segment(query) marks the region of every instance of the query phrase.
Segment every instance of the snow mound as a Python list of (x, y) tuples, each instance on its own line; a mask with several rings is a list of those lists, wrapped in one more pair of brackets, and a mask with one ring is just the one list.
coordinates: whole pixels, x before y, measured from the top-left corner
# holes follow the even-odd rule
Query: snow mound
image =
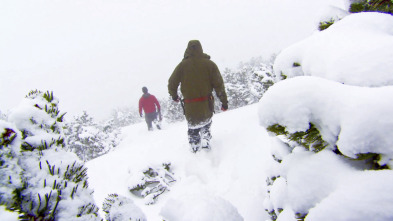
[(311, 76), (316, 76), (347, 84), (361, 86), (371, 86), (375, 87), (380, 86), (393, 85), (393, 16), (381, 13), (370, 12), (366, 13), (359, 13), (350, 15), (337, 22), (324, 31), (318, 32), (302, 41), (286, 49), (279, 54), (275, 62), (274, 67), (275, 73), (281, 73), (289, 77), (300, 76), (304, 75)]
[(210, 220), (219, 221), (242, 221), (243, 217), (239, 214), (236, 208), (229, 202), (218, 196), (212, 197), (205, 195), (187, 195), (179, 199), (172, 199), (168, 200), (161, 213), (162, 216), (169, 220), (174, 221), (180, 221), (184, 220), (193, 221), (212, 221)]
[(390, 212), (393, 211), (393, 194), (390, 190), (390, 185), (393, 181), (393, 171), (385, 170), (383, 171), (362, 171), (347, 177), (336, 190), (336, 191), (327, 197), (316, 207), (310, 210), (306, 220), (313, 220), (324, 221), (333, 220), (337, 221), (360, 220), (393, 220), (393, 214)]
[(345, 85), (335, 82), (315, 77), (298, 77), (280, 82), (273, 86), (265, 95), (259, 104), (259, 116), (261, 125), (265, 127), (275, 124), (286, 126), (289, 132), (304, 131), (308, 129), (310, 121), (317, 124), (325, 141), (329, 142), (332, 146), (337, 145), (340, 150), (344, 155), (355, 158), (355, 154), (362, 153), (381, 153), (393, 157), (393, 120), (390, 115), (393, 111), (393, 86), (389, 86), (377, 88), (365, 88)]

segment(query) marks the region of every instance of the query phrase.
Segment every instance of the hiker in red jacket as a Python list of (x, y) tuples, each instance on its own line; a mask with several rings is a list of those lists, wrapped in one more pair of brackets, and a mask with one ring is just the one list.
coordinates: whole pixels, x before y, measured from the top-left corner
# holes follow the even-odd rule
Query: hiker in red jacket
[(162, 118), (160, 110), (160, 105), (158, 101), (155, 96), (148, 93), (148, 89), (144, 86), (142, 89), (143, 94), (139, 101), (139, 112), (141, 117), (143, 116), (142, 114), (142, 110), (143, 108), (145, 114), (145, 118), (148, 128), (149, 131), (153, 130), (152, 122), (154, 122), (159, 130), (160, 129), (161, 129), (159, 122), (157, 120), (157, 114), (161, 122)]

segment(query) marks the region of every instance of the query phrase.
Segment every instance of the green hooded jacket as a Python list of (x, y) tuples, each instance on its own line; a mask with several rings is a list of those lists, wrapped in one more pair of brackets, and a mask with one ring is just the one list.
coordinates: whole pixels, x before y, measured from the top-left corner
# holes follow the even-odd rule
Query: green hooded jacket
[[(227, 97), (223, 80), (218, 68), (214, 62), (210, 60), (210, 56), (204, 53), (201, 44), (198, 40), (193, 40), (189, 42), (184, 55), (184, 59), (178, 64), (168, 81), (168, 90), (171, 97), (176, 99), (177, 95), (177, 90), (179, 86), (182, 94), (185, 100), (202, 98), (207, 97), (212, 95), (213, 89), (223, 105), (228, 105)], [(209, 122), (213, 114), (214, 100), (210, 99), (201, 101), (185, 102), (185, 115), (189, 124), (194, 126)]]

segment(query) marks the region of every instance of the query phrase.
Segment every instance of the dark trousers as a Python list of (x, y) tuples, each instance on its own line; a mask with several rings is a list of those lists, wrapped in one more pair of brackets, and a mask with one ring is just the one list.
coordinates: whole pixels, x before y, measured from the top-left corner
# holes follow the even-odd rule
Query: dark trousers
[(198, 128), (190, 128), (188, 129), (188, 133), (189, 143), (193, 146), (199, 146), (201, 143), (202, 147), (203, 148), (209, 148), (210, 150), (210, 139), (212, 138), (210, 130), (211, 124), (211, 122), (206, 125), (202, 127)]
[(152, 122), (155, 120), (156, 120), (157, 116), (157, 112), (153, 112), (151, 113), (145, 113), (145, 118), (148, 128), (148, 130), (153, 130)]

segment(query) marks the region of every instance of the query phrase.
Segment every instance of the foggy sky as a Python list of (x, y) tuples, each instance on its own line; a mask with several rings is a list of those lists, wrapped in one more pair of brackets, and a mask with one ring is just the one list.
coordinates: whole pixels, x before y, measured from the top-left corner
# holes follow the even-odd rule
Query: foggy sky
[(201, 41), (204, 50), (219, 67), (221, 72), (226, 68), (236, 68), (240, 62), (246, 62), (252, 58), (261, 56), (267, 59), (273, 54), (310, 35), (315, 31), (320, 20), (321, 11), (332, 5), (346, 9), (347, 0), (222, 0), (82, 0), (39, 0), (35, 1), (21, 0), (1, 0), (0, 6), (0, 109), (3, 114), (19, 103), (30, 90), (53, 91), (60, 101), (60, 111), (68, 112), (67, 117), (80, 114), (85, 110), (97, 119), (108, 117), (111, 110), (117, 107), (136, 106), (143, 86), (147, 86), (150, 92), (160, 99), (167, 96), (167, 81), (174, 68), (181, 60), (189, 40), (197, 39)]

